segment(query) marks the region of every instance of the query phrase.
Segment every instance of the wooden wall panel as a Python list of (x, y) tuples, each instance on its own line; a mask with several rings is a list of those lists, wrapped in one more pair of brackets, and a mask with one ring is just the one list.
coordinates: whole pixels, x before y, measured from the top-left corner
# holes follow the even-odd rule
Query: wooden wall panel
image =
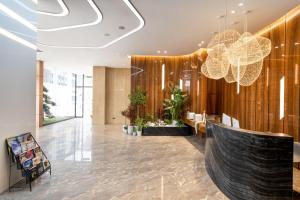
[(300, 100), (299, 95), (300, 97), (299, 91), (300, 92), (299, 84), (300, 74), (299, 76), (300, 54), (300, 26), (299, 28), (300, 20), (300, 16), (296, 16), (293, 20), (289, 20), (286, 24), (286, 43), (285, 54), (286, 52), (285, 61), (285, 72), (284, 70), (285, 78), (285, 109), (284, 128), (284, 132), (294, 136), (295, 140), (299, 141), (299, 122), (300, 124), (299, 118), (300, 112), (299, 108)]
[[(202, 64), (202, 60), (205, 60), (206, 52), (200, 58), (198, 53), (185, 56), (169, 56), (165, 57), (151, 56), (132, 56), (131, 63), (132, 67), (131, 71), (134, 72), (136, 67), (145, 70), (137, 76), (131, 76), (131, 82), (132, 84), (131, 89), (132, 93), (138, 87), (140, 87), (147, 92), (147, 103), (144, 113), (153, 114), (161, 118), (163, 114), (163, 100), (166, 98), (170, 98), (170, 92), (168, 89), (169, 84), (179, 85), (182, 78), (183, 83), (183, 91), (189, 95), (191, 100), (189, 110), (198, 113), (205, 111), (212, 114), (216, 112), (215, 106), (216, 102), (216, 81), (212, 80), (208, 81), (205, 76), (201, 75), (200, 68)], [(165, 89), (162, 91), (162, 65), (165, 64)], [(189, 78), (187, 80), (183, 74), (187, 73)], [(207, 96), (211, 97), (208, 100)], [(208, 104), (210, 108), (207, 107)]]
[[(300, 77), (300, 17), (299, 14), (285, 22), (284, 21), (263, 34), (262, 36), (272, 39), (272, 49), (270, 55), (264, 59), (264, 64), (260, 76), (254, 84), (248, 87), (240, 87), (240, 94), (236, 94), (236, 83), (230, 84), (226, 83), (223, 79), (217, 81), (217, 95), (216, 112), (219, 114), (225, 113), (238, 119), (242, 128), (253, 130), (262, 131), (279, 132), (286, 133), (294, 137), (295, 141), (299, 141), (300, 108), (300, 89), (299, 85)], [(280, 120), (280, 80), (284, 77), (285, 81), (284, 94), (284, 118)]]
[(121, 114), (121, 111), (125, 109), (129, 103), (128, 96), (130, 93), (130, 69), (118, 68), (106, 68), (105, 87), (105, 108), (106, 106), (105, 113), (105, 123), (108, 124), (123, 124), (124, 122), (124, 118)]

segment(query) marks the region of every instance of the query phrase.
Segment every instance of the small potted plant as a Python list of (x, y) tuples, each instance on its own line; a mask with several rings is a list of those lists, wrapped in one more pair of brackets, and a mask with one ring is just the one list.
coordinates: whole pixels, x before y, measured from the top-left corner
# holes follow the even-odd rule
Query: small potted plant
[(130, 135), (134, 134), (133, 133), (133, 127), (131, 123), (128, 126), (127, 123), (126, 118), (131, 119), (134, 117), (134, 107), (130, 105), (129, 105), (127, 109), (121, 112), (121, 113), (125, 118), (125, 125), (123, 125), (123, 129), (124, 133), (126, 133)]
[(142, 130), (146, 125), (145, 119), (139, 117), (135, 120), (135, 124), (137, 127), (137, 136), (142, 136)]
[(128, 108), (125, 110), (121, 111), (121, 115), (124, 116), (125, 121), (124, 119), (123, 129), (122, 127), (123, 132), (127, 134), (128, 128), (127, 120), (126, 120), (128, 117), (129, 113), (127, 112), (129, 112)]

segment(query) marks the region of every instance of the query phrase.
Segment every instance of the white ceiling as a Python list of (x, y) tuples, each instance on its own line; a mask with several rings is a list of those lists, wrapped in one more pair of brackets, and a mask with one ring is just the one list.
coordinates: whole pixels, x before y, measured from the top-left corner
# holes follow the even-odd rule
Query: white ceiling
[[(130, 66), (130, 60), (127, 55), (141, 54), (146, 55), (178, 55), (191, 53), (199, 48), (198, 45), (201, 41), (205, 41), (203, 48), (211, 37), (213, 32), (224, 29), (224, 22), (217, 17), (225, 14), (225, 0), (130, 0), (131, 3), (144, 19), (145, 25), (142, 29), (115, 43), (108, 47), (100, 49), (94, 48), (83, 48), (79, 49), (69, 48), (47, 47), (39, 45), (39, 49), (43, 51), (38, 54), (38, 58), (44, 60), (48, 66), (53, 66), (77, 68), (96, 66), (103, 66), (126, 67)], [(102, 46), (136, 28), (139, 26), (140, 22), (137, 17), (122, 0), (94, 0), (94, 2), (100, 10), (103, 17), (100, 23), (92, 26), (74, 29), (49, 32), (38, 31), (38, 42), (46, 45), (70, 47), (87, 46), (93, 47)], [(228, 20), (228, 27), (234, 28), (240, 31), (244, 30), (246, 19), (243, 11), (247, 10), (253, 11), (248, 16), (247, 22), (248, 31), (255, 32), (266, 26), (299, 4), (300, 0), (227, 0)], [(70, 12), (69, 15), (62, 17), (57, 17), (46, 15), (39, 15), (38, 22), (39, 29), (46, 29), (94, 22), (99, 17), (88, 2), (88, 0), (63, 0)], [(38, 7), (40, 11), (56, 13), (62, 12), (62, 9), (57, 0), (39, 0)], [(125, 30), (118, 29), (119, 26), (126, 26)], [(245, 5), (241, 7), (237, 6), (241, 2)], [(231, 10), (235, 10), (237, 14), (231, 14)], [(167, 50), (168, 54), (163, 54), (164, 50)], [(159, 49), (162, 53), (156, 54)], [(231, 25), (233, 22), (237, 22), (237, 24)], [(110, 36), (104, 36), (107, 32)]]

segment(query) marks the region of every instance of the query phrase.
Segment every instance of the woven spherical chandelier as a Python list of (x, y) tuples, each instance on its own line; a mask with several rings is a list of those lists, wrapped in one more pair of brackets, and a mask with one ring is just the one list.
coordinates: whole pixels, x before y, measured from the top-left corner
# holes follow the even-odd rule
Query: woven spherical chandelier
[(228, 72), (228, 73), (224, 78), (227, 83), (231, 83), (236, 82), (236, 80), (233, 75), (232, 71), (232, 67), (230, 65)]
[(237, 81), (241, 79), (244, 75), (246, 71), (247, 65), (240, 65), (239, 67), (234, 65), (231, 65), (232, 74), (235, 81)]
[(224, 44), (226, 48), (228, 48), (239, 39), (241, 35), (240, 34), (238, 31), (232, 29), (228, 29), (215, 35), (214, 36), (209, 43), (207, 47), (210, 48), (218, 44)]
[(210, 47), (210, 51), (208, 52), (208, 56), (206, 61), (206, 65), (209, 76), (213, 79), (218, 79), (222, 78), (227, 75), (228, 71), (230, 65), (228, 61), (227, 56), (226, 46), (222, 43), (220, 44), (218, 44), (212, 47)]
[(258, 41), (256, 37), (250, 33), (246, 32), (241, 35), (240, 39), (235, 42), (228, 50), (228, 59), (230, 63), (231, 64), (236, 66), (241, 65), (247, 65), (258, 62), (264, 58), (263, 53), (263, 52)]
[(253, 84), (258, 78), (261, 72), (263, 65), (263, 60), (260, 61), (246, 66), (244, 74), (240, 80), (239, 81), (240, 85), (245, 86), (249, 86)]
[(259, 44), (262, 51), (263, 57), (267, 57), (270, 53), (272, 48), (271, 40), (267, 38), (261, 36), (257, 36), (256, 38)]
[(203, 63), (201, 67), (201, 71), (203, 75), (204, 75), (208, 78), (212, 79), (212, 77), (210, 77), (209, 72), (208, 74), (206, 63)]

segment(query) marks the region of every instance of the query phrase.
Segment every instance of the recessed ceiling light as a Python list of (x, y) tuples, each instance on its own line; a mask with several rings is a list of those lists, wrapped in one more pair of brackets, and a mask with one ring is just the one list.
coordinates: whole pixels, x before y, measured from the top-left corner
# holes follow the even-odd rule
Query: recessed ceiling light
[(167, 54), (167, 50), (164, 50), (164, 54)]
[(240, 7), (244, 6), (244, 2), (243, 4), (242, 2), (237, 5)]
[(225, 17), (227, 15), (221, 15), (217, 16), (217, 19), (221, 19)]
[(131, 59), (131, 56), (129, 55), (126, 56), (128, 57), (126, 58)]
[(119, 26), (118, 29), (123, 30), (125, 29), (125, 26)]
[(246, 10), (242, 13), (244, 14), (248, 14), (252, 12), (252, 10)]
[(281, 44), (281, 47), (284, 47), (284, 44)]
[(232, 9), (231, 14), (235, 14), (236, 12), (237, 11), (233, 10)]
[(200, 43), (197, 45), (200, 47), (203, 45)]
[(105, 33), (105, 34), (103, 35), (107, 37), (111, 35), (109, 33)]
[(202, 44), (206, 43), (204, 42), (206, 41), (201, 41)]
[(295, 42), (295, 46), (299, 45), (299, 43), (297, 42)]
[(278, 49), (280, 47), (276, 46), (275, 45), (275, 49)]
[(240, 23), (239, 21), (234, 21), (236, 22), (232, 22), (231, 25), (236, 25)]
[(160, 53), (162, 52), (159, 50), (157, 50), (158, 55)]

